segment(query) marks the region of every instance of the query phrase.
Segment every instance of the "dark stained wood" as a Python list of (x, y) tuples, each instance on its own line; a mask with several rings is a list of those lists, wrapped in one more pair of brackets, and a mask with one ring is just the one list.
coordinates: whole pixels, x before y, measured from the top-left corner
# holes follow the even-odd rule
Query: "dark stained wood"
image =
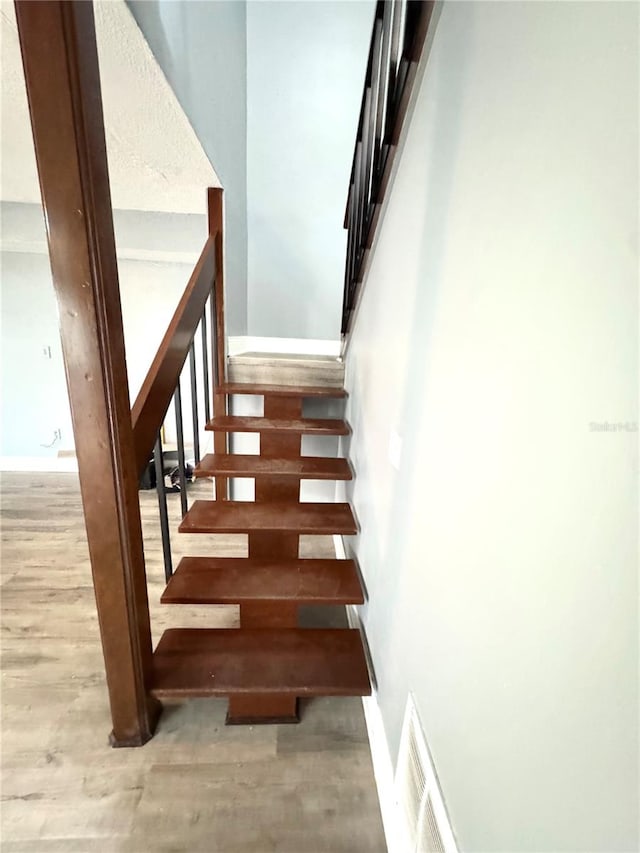
[[(222, 188), (208, 188), (208, 222), (210, 235), (215, 237), (216, 275), (212, 306), (212, 325), (216, 331), (214, 348), (212, 354), (214, 367), (213, 412), (214, 416), (224, 416), (228, 413), (226, 396), (220, 389), (226, 382), (226, 334), (224, 314), (224, 223), (223, 192)], [(228, 480), (219, 476), (215, 481), (216, 500), (228, 500)], [(217, 454), (222, 454), (228, 451), (228, 436), (223, 433), (215, 433), (214, 438), (214, 449)]]
[(228, 501), (223, 504), (215, 501), (199, 501), (194, 502), (179, 527), (179, 531), (185, 533), (244, 533), (242, 532), (313, 534), (332, 534), (355, 535), (358, 531), (350, 505), (346, 503), (274, 503), (262, 504), (251, 502)]
[(268, 432), (295, 433), (321, 435), (347, 435), (351, 432), (350, 427), (341, 419), (313, 419), (309, 418), (297, 419), (273, 419), (250, 416), (236, 416), (228, 415), (213, 418), (206, 426), (207, 430), (227, 432), (254, 432), (261, 433)]
[(195, 470), (196, 477), (212, 477), (216, 475), (223, 475), (227, 477), (262, 477), (273, 476), (321, 480), (351, 480), (354, 475), (347, 459), (327, 457), (307, 457), (289, 458), (267, 457), (256, 455), (228, 454), (206, 454)]
[(261, 532), (251, 531), (248, 537), (248, 551), (250, 557), (261, 559), (296, 559), (299, 555), (299, 534), (290, 532)]
[(292, 396), (267, 395), (264, 400), (264, 404), (263, 413), (265, 418), (274, 419), (302, 419), (302, 398), (298, 396), (290, 397)]
[(93, 9), (91, 2), (16, 2), (17, 19), (46, 225), (72, 416), (85, 519), (113, 725), (111, 743), (115, 746), (143, 745), (152, 735), (160, 708), (148, 692), (151, 676), (152, 650), (137, 485), (136, 460), (129, 405), (128, 386), (110, 196)]
[[(279, 600), (240, 602), (240, 624), (242, 628), (296, 628), (298, 624), (298, 603)], [(299, 555), (299, 536), (297, 532), (273, 532), (260, 530), (248, 532), (248, 548), (250, 557), (296, 559)], [(267, 508), (275, 506), (298, 506), (300, 491), (300, 479), (272, 476), (268, 478), (258, 478), (255, 482), (255, 504)], [(260, 436), (260, 453), (263, 458), (299, 458), (301, 450), (301, 434), (297, 432), (289, 433), (262, 432)], [(264, 398), (264, 417), (271, 420), (302, 419), (302, 398), (298, 396), (287, 396), (267, 394)], [(254, 715), (263, 714), (263, 709), (257, 704), (254, 709)], [(279, 702), (286, 702), (288, 697), (281, 696)]]
[[(255, 502), (262, 503), (273, 501), (280, 502), (296, 502), (299, 500), (300, 488), (300, 482), (299, 478), (283, 477), (274, 476), (256, 478), (254, 490), (255, 494)], [(284, 440), (279, 436), (274, 436), (275, 440)]]
[(212, 291), (215, 272), (215, 240), (210, 236), (205, 245), (145, 379), (131, 411), (134, 435), (137, 472), (139, 476), (147, 465), (158, 433), (173, 395), (197, 328), (202, 318), (207, 300)]
[(297, 697), (288, 695), (266, 694), (238, 694), (229, 696), (228, 710), (226, 721), (226, 725), (286, 724), (299, 722), (298, 705)]
[(363, 604), (364, 598), (358, 572), (354, 560), (333, 560), (329, 559), (263, 560), (247, 558), (185, 557), (180, 561), (161, 598), (163, 604), (231, 604), (243, 602), (292, 601), (298, 604)]
[(226, 381), (226, 335), (224, 315), (224, 269), (223, 246), (224, 221), (223, 206), (223, 188), (208, 188), (208, 218), (209, 234), (215, 241), (215, 289), (216, 295), (215, 304), (216, 346), (214, 357), (215, 372), (217, 385), (223, 385)]
[(317, 386), (292, 386), (240, 383), (226, 383), (219, 388), (224, 393), (231, 395), (267, 395), (312, 398), (344, 398), (348, 396), (345, 388)]
[[(268, 478), (258, 478), (255, 483), (255, 500), (260, 503), (289, 501), (298, 502), (300, 493), (300, 480), (275, 476)], [(266, 458), (284, 458), (297, 459), (301, 456), (301, 433), (276, 433), (262, 432), (260, 436), (260, 455)], [(298, 397), (268, 396), (264, 400), (264, 416), (271, 420), (302, 419), (302, 399)]]
[(240, 602), (240, 621), (241, 629), (287, 628), (294, 629), (298, 627), (298, 606), (296, 602), (277, 600), (273, 601), (265, 600), (266, 601)]
[(153, 694), (160, 698), (179, 699), (190, 697), (269, 694), (297, 696), (361, 696), (370, 694), (368, 671), (359, 631), (346, 629), (177, 629), (165, 630), (153, 656)]

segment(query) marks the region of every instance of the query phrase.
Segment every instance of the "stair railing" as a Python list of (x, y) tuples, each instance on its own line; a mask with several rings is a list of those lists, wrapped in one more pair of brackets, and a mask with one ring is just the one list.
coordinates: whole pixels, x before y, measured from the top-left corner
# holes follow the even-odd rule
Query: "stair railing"
[[(163, 426), (170, 404), (174, 402), (178, 456), (178, 472), (182, 517), (186, 514), (188, 507), (185, 469), (186, 465), (182, 407), (181, 377), (188, 357), (191, 394), (194, 460), (196, 466), (200, 461), (200, 455), (196, 339), (199, 329), (202, 348), (201, 358), (204, 405), (204, 423), (211, 419), (211, 389), (213, 393), (214, 414), (224, 414), (225, 399), (217, 390), (225, 380), (225, 373), (222, 261), (222, 189), (210, 188), (208, 192), (209, 236), (142, 385), (131, 411), (137, 473), (139, 479), (153, 458), (159, 507), (165, 575), (167, 580), (173, 575), (168, 514), (164, 472)], [(216, 500), (225, 500), (227, 496), (227, 482), (225, 478), (216, 478)], [(212, 366), (212, 383), (210, 387), (209, 358)], [(224, 447), (217, 447), (217, 451), (224, 452)]]
[(342, 317), (342, 334), (348, 333), (372, 245), (401, 132), (435, 4), (434, 0), (379, 0), (376, 7), (350, 179), (344, 223), (348, 232)]

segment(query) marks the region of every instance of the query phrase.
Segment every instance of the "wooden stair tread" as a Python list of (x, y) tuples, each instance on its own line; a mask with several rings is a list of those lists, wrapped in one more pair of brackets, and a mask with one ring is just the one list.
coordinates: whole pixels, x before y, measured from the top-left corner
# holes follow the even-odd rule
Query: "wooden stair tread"
[(350, 427), (342, 419), (306, 418), (297, 419), (287, 418), (267, 418), (256, 416), (237, 416), (224, 415), (215, 417), (207, 423), (206, 430), (232, 432), (300, 433), (319, 435), (350, 435)]
[(278, 600), (315, 604), (361, 604), (364, 600), (359, 577), (354, 560), (321, 559), (267, 560), (249, 558), (185, 557), (180, 562), (160, 599), (163, 604), (223, 604)]
[(151, 692), (159, 698), (179, 698), (217, 696), (235, 694), (284, 694), (296, 696), (333, 695), (351, 696), (369, 695), (371, 690), (363, 647), (359, 631), (354, 629), (188, 629), (174, 628), (164, 632), (154, 653)]
[(351, 480), (353, 475), (348, 461), (344, 458), (320, 457), (275, 458), (258, 455), (224, 454), (206, 454), (194, 471), (196, 477), (224, 476), (229, 477), (251, 477), (274, 476), (307, 479)]
[(340, 387), (310, 386), (295, 386), (243, 383), (231, 383), (221, 383), (216, 390), (228, 395), (246, 394), (251, 395), (268, 395), (294, 397), (312, 397), (343, 398), (347, 396), (346, 390)]
[(291, 532), (302, 534), (334, 534), (353, 535), (358, 531), (350, 505), (346, 503), (262, 503), (229, 501), (221, 502), (202, 500), (197, 500), (192, 505), (179, 526), (179, 532), (193, 533)]

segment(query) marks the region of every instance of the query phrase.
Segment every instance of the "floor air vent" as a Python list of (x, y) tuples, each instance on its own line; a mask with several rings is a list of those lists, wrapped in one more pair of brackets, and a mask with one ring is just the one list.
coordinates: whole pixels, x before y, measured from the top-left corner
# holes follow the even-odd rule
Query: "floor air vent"
[(427, 745), (412, 697), (408, 698), (401, 739), (396, 776), (396, 788), (398, 801), (406, 823), (407, 833), (413, 853), (456, 853), (457, 849)]

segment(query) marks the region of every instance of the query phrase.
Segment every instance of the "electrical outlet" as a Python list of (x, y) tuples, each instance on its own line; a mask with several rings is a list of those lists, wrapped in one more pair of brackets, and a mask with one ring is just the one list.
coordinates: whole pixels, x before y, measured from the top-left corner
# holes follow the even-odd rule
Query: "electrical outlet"
[(48, 359), (52, 359), (52, 354), (51, 347), (47, 345), (43, 347), (42, 353), (44, 358)]
[(62, 433), (60, 428), (56, 428), (54, 432), (54, 439), (57, 440), (61, 440), (62, 438)]

